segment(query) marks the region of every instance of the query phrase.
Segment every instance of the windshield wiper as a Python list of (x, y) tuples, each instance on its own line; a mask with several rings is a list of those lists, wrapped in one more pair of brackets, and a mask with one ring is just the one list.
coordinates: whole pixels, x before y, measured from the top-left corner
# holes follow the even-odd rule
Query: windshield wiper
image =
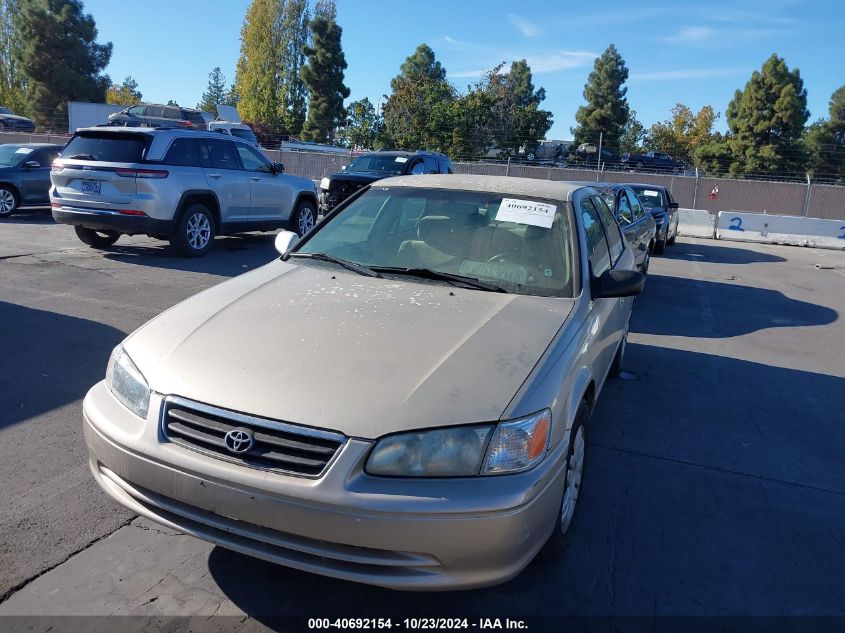
[(316, 259), (329, 262), (335, 263), (347, 269), (362, 275), (381, 278), (380, 274), (369, 267), (341, 258), (321, 252), (315, 253), (301, 253), (297, 252), (289, 254), (289, 257), (303, 257)]
[(94, 156), (90, 154), (76, 154), (68, 157), (69, 159), (90, 160), (96, 160)]
[(463, 284), (477, 289), (494, 292), (507, 293), (509, 292), (499, 285), (472, 277), (442, 272), (427, 268), (408, 268), (377, 266), (373, 266), (371, 270), (392, 274), (414, 276), (429, 279), (446, 281), (455, 284)]

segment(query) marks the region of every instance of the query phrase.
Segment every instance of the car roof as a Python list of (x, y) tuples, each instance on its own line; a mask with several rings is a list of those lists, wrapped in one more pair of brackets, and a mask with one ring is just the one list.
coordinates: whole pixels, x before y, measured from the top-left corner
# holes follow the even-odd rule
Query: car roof
[(442, 174), (438, 175), (421, 175), (392, 177), (380, 180), (373, 186), (382, 187), (427, 187), (440, 189), (472, 191), (542, 198), (563, 201), (569, 200), (573, 192), (592, 185), (565, 181), (550, 181), (530, 178), (503, 176), (471, 175), (466, 174)]
[(408, 157), (416, 155), (426, 155), (444, 157), (446, 156), (441, 153), (431, 151), (419, 150), (415, 151), (397, 150), (377, 150), (379, 151), (367, 152), (361, 156), (379, 156), (392, 157), (401, 156)]
[(632, 187), (640, 187), (644, 188), (655, 189), (668, 190), (667, 186), (648, 183), (623, 183), (627, 186)]

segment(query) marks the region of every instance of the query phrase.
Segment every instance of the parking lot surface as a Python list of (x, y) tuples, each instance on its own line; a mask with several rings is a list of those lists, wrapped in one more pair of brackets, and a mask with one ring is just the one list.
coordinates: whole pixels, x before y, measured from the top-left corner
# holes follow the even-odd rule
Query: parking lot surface
[(0, 615), (143, 615), (152, 629), (160, 616), (234, 616), (226, 628), (257, 629), (277, 616), (320, 617), (463, 615), (518, 617), (542, 615), (845, 616), (845, 437), (843, 341), (845, 337), (845, 256), (843, 252), (684, 239), (653, 260), (645, 291), (635, 302), (625, 376), (606, 385), (592, 419), (583, 494), (564, 556), (543, 554), (522, 574), (505, 585), (482, 590), (420, 596), (347, 583), (291, 570), (218, 548), (134, 517), (99, 492), (88, 470), (81, 428), (81, 400), (89, 386), (102, 378), (109, 353), (125, 334), (185, 297), (274, 258), (272, 234), (219, 239), (208, 257), (191, 261), (172, 256), (163, 243), (145, 238), (124, 238), (107, 253), (80, 246), (70, 227), (53, 225), (47, 212), (28, 212), (0, 224), (0, 478), (0, 544)]

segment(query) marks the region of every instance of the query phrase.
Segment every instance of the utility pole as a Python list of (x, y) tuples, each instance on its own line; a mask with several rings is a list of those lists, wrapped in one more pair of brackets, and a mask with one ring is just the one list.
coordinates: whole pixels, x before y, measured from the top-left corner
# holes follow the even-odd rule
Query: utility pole
[(806, 175), (807, 184), (807, 188), (805, 196), (804, 205), (802, 213), (802, 217), (806, 217), (808, 212), (809, 208), (811, 193), (811, 182), (810, 175), (808, 172)]

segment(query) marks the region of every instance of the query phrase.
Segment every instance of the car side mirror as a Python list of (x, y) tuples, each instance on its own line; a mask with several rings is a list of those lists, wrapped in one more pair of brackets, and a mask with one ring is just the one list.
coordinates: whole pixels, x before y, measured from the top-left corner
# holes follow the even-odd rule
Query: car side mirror
[(679, 203), (677, 202), (671, 202), (666, 206), (671, 209), (678, 209), (679, 207)]
[(39, 162), (34, 160), (29, 160), (31, 161), (26, 161), (23, 166), (28, 169), (33, 169), (38, 168), (41, 166)]
[(299, 236), (294, 232), (283, 230), (277, 234), (274, 244), (277, 251), (280, 255), (283, 255), (298, 242)]
[(644, 285), (645, 279), (644, 275), (638, 271), (630, 270), (607, 270), (597, 279), (595, 298), (606, 298), (634, 296), (638, 294), (642, 291)]
[(280, 174), (284, 174), (285, 172), (285, 167), (283, 163), (277, 162), (273, 164), (275, 173)]

